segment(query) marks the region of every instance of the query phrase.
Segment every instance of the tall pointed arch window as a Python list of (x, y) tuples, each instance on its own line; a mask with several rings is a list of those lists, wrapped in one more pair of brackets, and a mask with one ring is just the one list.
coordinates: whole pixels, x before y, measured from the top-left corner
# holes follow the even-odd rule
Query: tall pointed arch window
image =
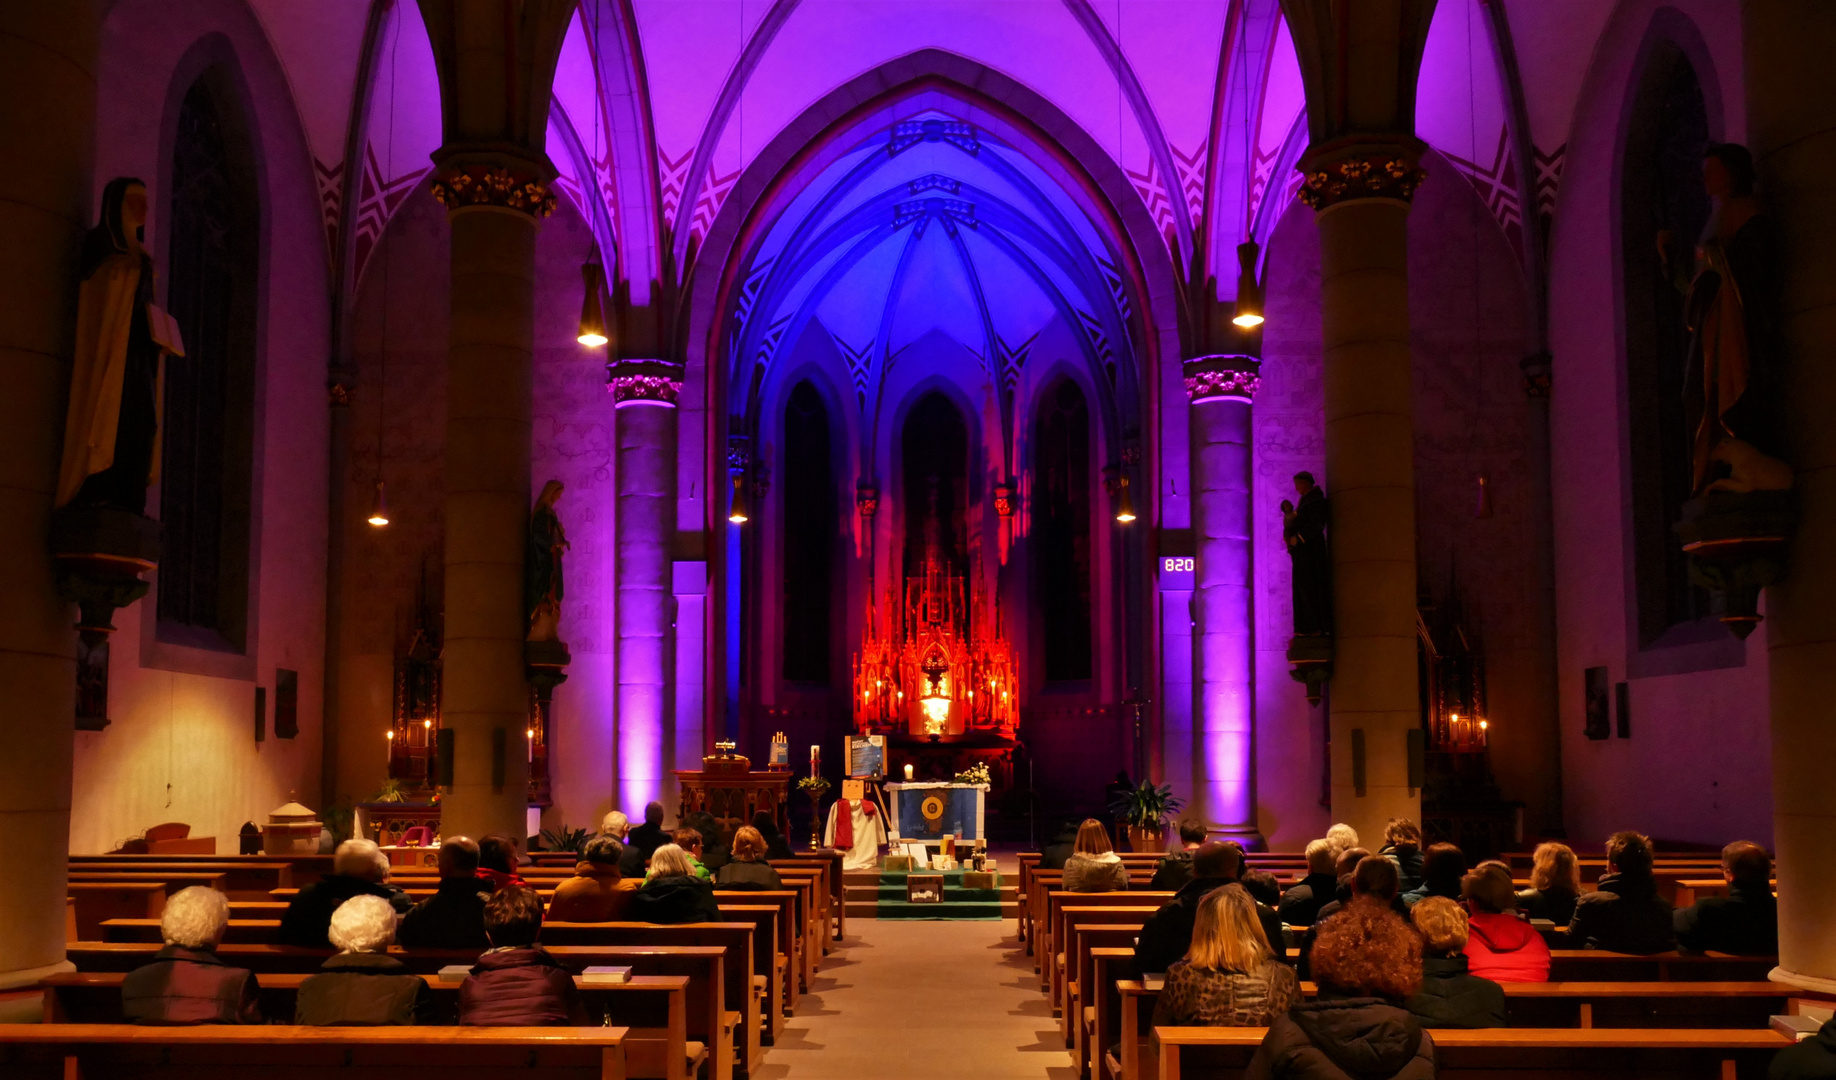
[(795, 385), (786, 403), (783, 432), (784, 449), (783, 590), (782, 600), (782, 677), (789, 681), (829, 685), (832, 673), (835, 556), (839, 527), (831, 426), (827, 408), (821, 394), (807, 379)]
[(1030, 527), (1033, 574), (1033, 594), (1040, 621), (1044, 679), (1049, 683), (1088, 680), (1092, 674), (1090, 447), (1089, 412), (1084, 395), (1075, 382), (1065, 377), (1042, 396), (1036, 426)]
[[(1639, 647), (1651, 646), (1672, 627), (1704, 617), (1708, 610), (1705, 592), (1690, 583), (1686, 560), (1671, 529), (1690, 495), (1689, 439), (1683, 397), (1687, 345), (1683, 293), (1696, 243), (1709, 217), (1710, 203), (1702, 176), (1702, 160), (1710, 140), (1703, 88), (1688, 57), (1672, 43), (1660, 42), (1651, 53), (1636, 91), (1622, 158), (1621, 216), (1628, 455), (1633, 523), (1633, 570)], [(1659, 255), (1659, 235), (1669, 236), (1669, 259)]]
[(165, 366), (159, 483), (163, 549), (158, 575), (159, 639), (240, 653), (246, 647), (250, 557), (251, 487), (259, 226), (254, 167), (247, 126), (226, 73), (216, 66), (205, 71), (186, 93), (179, 111), (169, 184), (167, 306), (181, 329), (188, 355)]

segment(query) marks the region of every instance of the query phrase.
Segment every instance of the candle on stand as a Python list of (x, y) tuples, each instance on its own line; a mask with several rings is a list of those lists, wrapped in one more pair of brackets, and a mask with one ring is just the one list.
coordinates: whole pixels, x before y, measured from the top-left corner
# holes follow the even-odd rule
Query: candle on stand
[(527, 761), (531, 764), (533, 763), (533, 728), (526, 729), (526, 736), (528, 755)]
[(386, 741), (385, 762), (386, 768), (391, 768), (393, 761), (393, 743), (394, 733), (392, 729), (386, 732)]
[(820, 775), (820, 749), (819, 745), (812, 745), (810, 749), (810, 775), (813, 777)]
[(905, 781), (910, 782), (914, 779), (914, 768), (912, 764), (908, 763), (904, 765), (904, 777)]

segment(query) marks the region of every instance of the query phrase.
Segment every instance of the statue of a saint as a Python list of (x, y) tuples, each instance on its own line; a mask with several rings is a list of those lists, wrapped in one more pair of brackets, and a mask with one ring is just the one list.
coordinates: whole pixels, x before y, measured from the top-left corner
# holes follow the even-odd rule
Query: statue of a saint
[(81, 280), (75, 350), (62, 458), (55, 505), (102, 505), (144, 516), (147, 486), (157, 476), (160, 387), (164, 355), (184, 355), (174, 322), (154, 304), (152, 263), (142, 244), (148, 192), (140, 179), (118, 176), (104, 188), (100, 222), (85, 235), (80, 258)]
[(560, 607), (563, 596), (563, 555), (570, 548), (554, 506), (565, 489), (561, 481), (551, 479), (544, 486), (531, 512), (525, 555), (525, 602), (528, 624), (527, 641), (558, 641)]
[[(1681, 266), (1671, 266), (1672, 278), (1686, 289), (1686, 317), (1691, 337), (1683, 390), (1691, 445), (1692, 491), (1779, 489), (1793, 486), (1778, 416), (1778, 244), (1774, 224), (1755, 195), (1755, 171), (1750, 152), (1738, 144), (1711, 144), (1703, 160), (1704, 183), (1713, 208), (1695, 250), (1693, 273), (1684, 287)], [(1667, 231), (1659, 236), (1660, 252), (1669, 261), (1671, 238)]]
[(1331, 565), (1327, 536), (1329, 506), (1324, 492), (1317, 486), (1311, 473), (1302, 470), (1293, 477), (1299, 504), (1284, 499), (1280, 505), (1283, 517), (1283, 535), (1292, 563), (1293, 632), (1295, 636), (1328, 635), (1332, 634)]

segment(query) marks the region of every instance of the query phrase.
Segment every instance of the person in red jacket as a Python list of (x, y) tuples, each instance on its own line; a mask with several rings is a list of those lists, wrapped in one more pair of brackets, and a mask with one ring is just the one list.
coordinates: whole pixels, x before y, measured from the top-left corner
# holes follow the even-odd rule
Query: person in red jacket
[(544, 905), (534, 890), (510, 885), (492, 894), (485, 904), (484, 925), (493, 947), (482, 955), (461, 987), (459, 1023), (474, 1026), (586, 1026), (590, 1022), (571, 972), (537, 944)]
[(1469, 909), (1469, 938), (1464, 950), (1470, 973), (1501, 983), (1548, 982), (1551, 960), (1550, 951), (1539, 932), (1517, 916), (1516, 896), (1508, 870), (1501, 863), (1483, 863), (1462, 880), (1462, 892)]

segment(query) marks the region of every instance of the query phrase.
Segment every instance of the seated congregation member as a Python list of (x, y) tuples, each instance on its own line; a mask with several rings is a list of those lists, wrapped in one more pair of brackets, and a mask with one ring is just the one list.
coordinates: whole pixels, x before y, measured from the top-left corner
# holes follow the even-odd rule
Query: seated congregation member
[(192, 885), (173, 894), (167, 901), (160, 920), (164, 946), (149, 963), (127, 974), (122, 983), (123, 1016), (129, 1023), (153, 1025), (261, 1024), (258, 981), (252, 971), (227, 965), (214, 953), (228, 927), (229, 909), (225, 894), (206, 887)]
[(1379, 899), (1362, 896), (1319, 924), (1312, 962), (1319, 995), (1274, 1018), (1245, 1075), (1270, 1080), (1432, 1080), (1436, 1075), (1434, 1042), (1402, 1004), (1419, 992), (1422, 982), (1421, 941), (1413, 930)]
[(778, 872), (764, 861), (766, 856), (766, 842), (757, 829), (749, 825), (737, 829), (732, 844), (731, 861), (720, 867), (715, 876), (716, 889), (727, 890), (770, 891), (783, 889), (783, 883)]
[(378, 896), (388, 901), (396, 912), (406, 912), (413, 903), (402, 890), (387, 884), (388, 860), (373, 841), (352, 838), (339, 845), (334, 855), (333, 872), (301, 890), (281, 917), (278, 938), (281, 944), (310, 948), (324, 948), (329, 944), (327, 934), (333, 911), (344, 902), (357, 895)]
[[(1339, 913), (1361, 902), (1373, 902), (1385, 906), (1399, 916), (1406, 914), (1398, 893), (1398, 873), (1394, 862), (1382, 856), (1367, 854), (1358, 860), (1351, 873), (1342, 879), (1342, 890), (1348, 889), (1349, 895), (1345, 901), (1336, 900), (1322, 907), (1315, 922), (1307, 932), (1299, 936), (1299, 952), (1298, 969), (1303, 979), (1311, 979), (1310, 956), (1322, 927)], [(1344, 854), (1349, 856), (1362, 849), (1352, 849)]]
[(1153, 1015), (1154, 1026), (1265, 1026), (1300, 999), (1299, 981), (1292, 968), (1276, 958), (1260, 923), (1257, 906), (1241, 884), (1228, 884), (1208, 891), (1198, 903), (1190, 946), (1183, 959), (1170, 964)]
[(1461, 881), (1469, 866), (1463, 853), (1457, 846), (1447, 843), (1438, 843), (1430, 846), (1420, 859), (1420, 883), (1413, 889), (1405, 891), (1401, 896), (1405, 909), (1427, 897), (1436, 896), (1457, 900), (1461, 898)]
[(647, 878), (633, 896), (629, 910), (631, 920), (661, 924), (722, 921), (711, 882), (698, 876), (687, 852), (674, 843), (661, 846), (652, 854)]
[(1517, 892), (1518, 908), (1528, 919), (1548, 919), (1560, 926), (1566, 926), (1572, 918), (1575, 903), (1581, 893), (1579, 862), (1573, 850), (1563, 843), (1546, 842), (1538, 845), (1534, 852), (1530, 888)]
[(1496, 981), (1471, 973), (1465, 949), (1469, 941), (1468, 915), (1454, 900), (1438, 896), (1425, 898), (1410, 909), (1410, 920), (1423, 942), (1423, 980), (1420, 988), (1404, 1005), (1425, 1028), (1483, 1028), (1507, 1026), (1505, 993)]
[(795, 857), (787, 839), (779, 828), (772, 814), (766, 811), (754, 812), (750, 823), (763, 839), (766, 845), (764, 858), (768, 860), (790, 859)]
[(669, 841), (668, 835), (663, 829), (664, 809), (661, 803), (653, 801), (646, 805), (644, 823), (631, 829), (628, 835), (626, 849), (621, 857), (619, 868), (623, 878), (641, 882), (645, 875), (650, 855), (661, 844)]
[(503, 834), (486, 834), (479, 842), (479, 868), (476, 876), (493, 891), (512, 886), (527, 887), (527, 883), (518, 872), (518, 855), (516, 843), (512, 838)]
[(1063, 872), (1062, 885), (1064, 891), (1089, 893), (1127, 890), (1130, 876), (1119, 855), (1114, 852), (1105, 825), (1096, 819), (1086, 819), (1078, 829), (1075, 851), (1066, 861)]
[(1696, 952), (1714, 951), (1741, 955), (1770, 956), (1778, 952), (1777, 901), (1771, 886), (1772, 865), (1768, 853), (1756, 844), (1738, 840), (1723, 849), (1721, 862), (1729, 894), (1724, 897), (1707, 897), (1674, 913), (1674, 926), (1680, 947)]
[(333, 912), (329, 930), (330, 941), (340, 952), (323, 963), (319, 972), (305, 979), (299, 987), (293, 1023), (300, 1025), (395, 1026), (432, 1023), (435, 1019), (434, 996), (425, 981), (385, 952), (395, 936), (395, 912), (382, 898), (364, 895), (347, 900)]
[(1285, 923), (1297, 926), (1312, 925), (1322, 905), (1336, 899), (1338, 878), (1335, 868), (1336, 859), (1331, 840), (1315, 839), (1306, 846), (1307, 874), (1282, 894), (1277, 910)]
[[(1196, 915), (1200, 902), (1208, 893), (1235, 881), (1239, 873), (1242, 856), (1239, 848), (1227, 843), (1208, 840), (1193, 855), (1193, 879), (1144, 923), (1137, 939), (1135, 954), (1137, 970), (1143, 974), (1164, 972), (1189, 950), (1193, 937)], [(1279, 916), (1265, 909), (1257, 909), (1258, 921), (1276, 959), (1285, 961), (1285, 946)]]
[(618, 842), (621, 848), (626, 844), (631, 829), (627, 815), (617, 809), (607, 812), (602, 821), (598, 835), (612, 839)]
[(694, 828), (685, 827), (674, 830), (671, 835), (671, 842), (682, 850), (688, 855), (694, 876), (704, 881), (712, 882), (712, 875), (701, 861), (703, 846), (702, 834)]
[(1063, 870), (1070, 858), (1076, 851), (1079, 828), (1078, 823), (1068, 820), (1061, 823), (1056, 833), (1042, 848), (1039, 869), (1046, 870)]
[(440, 880), (434, 896), (417, 902), (402, 918), (397, 934), (399, 944), (412, 949), (467, 949), (488, 947), (484, 926), (484, 905), (490, 889), (478, 876), (479, 845), (468, 837), (454, 836), (443, 840), (438, 855)]
[(1424, 862), (1423, 837), (1419, 825), (1409, 818), (1393, 818), (1386, 825), (1383, 844), (1378, 853), (1396, 863), (1400, 874), (1400, 891), (1405, 894), (1421, 888)]
[(1273, 873), (1267, 871), (1252, 869), (1246, 869), (1240, 874), (1239, 881), (1257, 904), (1273, 913), (1281, 898), (1280, 883)]
[(1207, 830), (1203, 820), (1182, 817), (1176, 824), (1176, 830), (1181, 844), (1180, 850), (1171, 853), (1160, 861), (1147, 887), (1151, 891), (1177, 891), (1192, 879), (1192, 853), (1205, 841)]
[(1551, 956), (1549, 948), (1539, 932), (1518, 916), (1515, 909), (1516, 897), (1508, 868), (1502, 863), (1486, 862), (1464, 877), (1461, 891), (1469, 911), (1469, 940), (1464, 950), (1472, 973), (1501, 983), (1546, 982), (1549, 978)]
[(1659, 895), (1652, 870), (1653, 854), (1649, 839), (1639, 833), (1627, 831), (1614, 834), (1607, 842), (1607, 873), (1600, 878), (1597, 891), (1578, 898), (1570, 925), (1570, 938), (1578, 946), (1636, 954), (1650, 954), (1670, 950), (1675, 945), (1672, 904)]
[(580, 861), (576, 864), (574, 876), (557, 885), (545, 916), (545, 921), (564, 922), (613, 922), (625, 919), (638, 883), (623, 881), (618, 864), (624, 847), (611, 837), (600, 836), (588, 841)]
[(1346, 850), (1361, 847), (1361, 841), (1355, 829), (1344, 823), (1336, 823), (1327, 830), (1325, 838), (1331, 846), (1335, 859)]
[(731, 857), (730, 843), (723, 838), (724, 831), (712, 814), (705, 811), (698, 811), (687, 816), (686, 825), (697, 832), (701, 839), (702, 850), (696, 854), (698, 860), (711, 876), (727, 863)]
[(572, 973), (537, 943), (542, 920), (542, 902), (534, 890), (520, 886), (509, 886), (492, 894), (486, 904), (485, 925), (492, 947), (480, 957), (460, 989), (459, 1024), (475, 1026), (585, 1026), (589, 1021)]

